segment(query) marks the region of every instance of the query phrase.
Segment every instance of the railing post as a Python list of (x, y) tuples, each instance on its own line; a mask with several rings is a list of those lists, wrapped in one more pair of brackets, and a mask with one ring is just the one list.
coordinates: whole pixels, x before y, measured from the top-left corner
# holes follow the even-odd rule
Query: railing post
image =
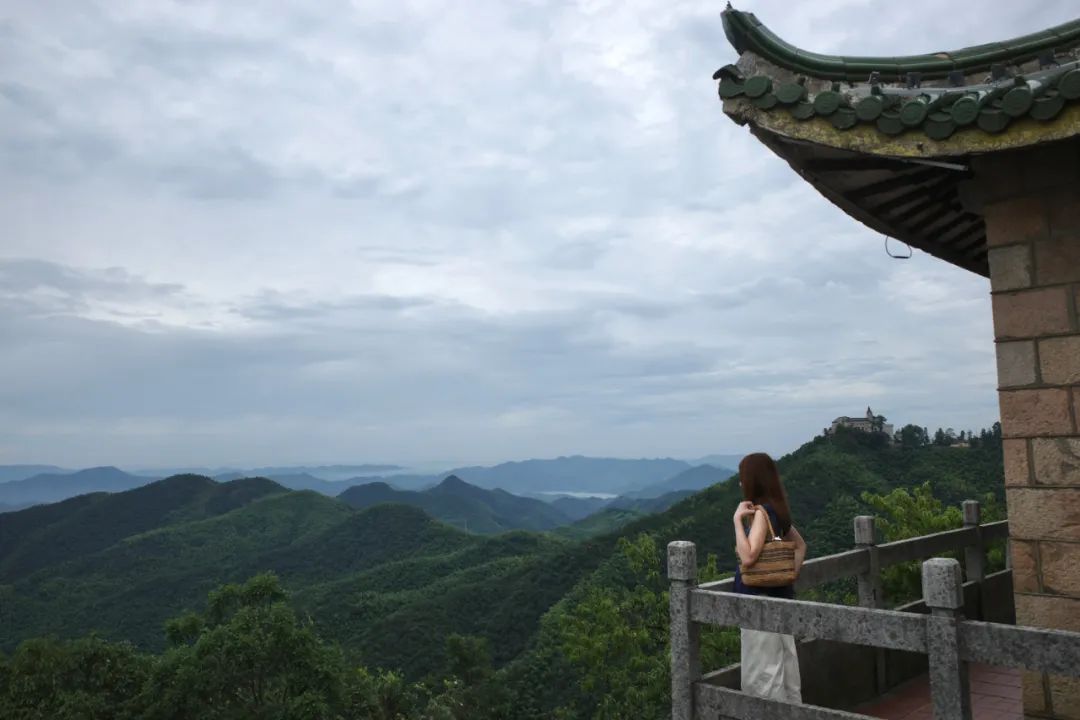
[[(869, 562), (868, 571), (857, 576), (859, 605), (868, 608), (884, 608), (885, 602), (877, 542), (876, 519), (872, 516), (857, 516), (854, 520), (855, 546), (867, 549)], [(879, 694), (888, 690), (886, 657), (885, 648), (875, 648), (876, 687)]]
[(927, 618), (927, 641), (933, 714), (934, 720), (972, 720), (967, 663), (959, 657), (959, 624), (963, 617), (964, 602), (962, 573), (958, 560), (945, 558), (932, 558), (922, 564), (922, 583), (924, 600), (931, 613)]
[(975, 529), (977, 539), (975, 544), (965, 548), (965, 567), (968, 581), (982, 582), (985, 575), (985, 547), (980, 526), (981, 520), (981, 513), (980, 502), (973, 500), (966, 500), (962, 503), (964, 527), (971, 527)]
[(669, 604), (670, 610), (671, 676), (672, 688), (672, 720), (694, 720), (693, 693), (693, 684), (700, 679), (699, 628), (690, 618), (690, 594), (696, 583), (697, 575), (696, 547), (694, 543), (685, 541), (673, 541), (668, 544), (668, 575), (670, 582)]
[(986, 555), (986, 550), (981, 528), (981, 513), (980, 502), (973, 500), (964, 500), (962, 506), (964, 527), (973, 528), (976, 535), (975, 543), (966, 547), (964, 551), (964, 564), (967, 581), (977, 582), (977, 594), (979, 603), (978, 612), (979, 619), (985, 619), (986, 612), (985, 593), (983, 582), (985, 577)]

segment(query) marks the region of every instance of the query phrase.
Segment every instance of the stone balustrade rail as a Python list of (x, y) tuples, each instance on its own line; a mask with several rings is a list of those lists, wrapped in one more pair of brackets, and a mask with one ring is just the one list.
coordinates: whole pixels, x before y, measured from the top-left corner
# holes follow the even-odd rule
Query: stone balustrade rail
[[(980, 524), (979, 503), (964, 501), (964, 528), (878, 545), (873, 517), (855, 517), (856, 549), (805, 562), (795, 589), (802, 590), (853, 576), (859, 581), (859, 607), (733, 593), (733, 579), (697, 584), (696, 545), (680, 540), (668, 545), (668, 574), (670, 581), (672, 720), (763, 720), (770, 717), (797, 720), (863, 720), (868, 716), (837, 709), (757, 698), (710, 681), (700, 668), (699, 637), (702, 626), (731, 626), (876, 648), (878, 653), (894, 650), (926, 654), (928, 661), (934, 717), (938, 720), (971, 720), (967, 662), (977, 662), (1080, 677), (1080, 633), (1031, 628), (964, 618), (966, 589), (974, 585), (977, 593), (1009, 571), (985, 575), (986, 544), (1008, 538), (1008, 521)], [(885, 609), (880, 576), (882, 568), (923, 558), (922, 578), (924, 613)], [(963, 550), (967, 584), (958, 560), (931, 556)], [(884, 662), (878, 663), (878, 691), (885, 692)]]

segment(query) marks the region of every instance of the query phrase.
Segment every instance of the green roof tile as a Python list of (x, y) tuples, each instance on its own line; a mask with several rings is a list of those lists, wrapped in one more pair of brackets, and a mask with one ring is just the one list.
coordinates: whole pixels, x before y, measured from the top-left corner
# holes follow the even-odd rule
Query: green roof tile
[(1004, 96), (1002, 100), (1002, 109), (1005, 114), (1012, 118), (1017, 118), (1027, 114), (1030, 110), (1034, 102), (1034, 92), (1025, 84), (1010, 89)]
[(990, 133), (998, 133), (1002, 132), (1007, 128), (1010, 119), (1008, 115), (1000, 109), (992, 108), (984, 108), (979, 114), (977, 121), (979, 128)]
[(929, 104), (924, 98), (916, 98), (904, 104), (900, 110), (899, 119), (903, 125), (910, 128), (920, 126), (926, 118), (929, 112), (928, 108)]
[(815, 116), (815, 112), (813, 103), (803, 101), (792, 107), (791, 112), (792, 116), (798, 120), (807, 120)]
[(855, 112), (858, 119), (866, 122), (875, 121), (885, 108), (885, 100), (879, 95), (871, 95), (860, 100), (855, 106)]
[(845, 107), (841, 107), (836, 110), (829, 118), (831, 124), (836, 128), (840, 130), (845, 130), (853, 127), (858, 124), (858, 119), (854, 110)]
[(723, 78), (719, 84), (719, 94), (721, 98), (727, 98), (736, 97), (744, 93), (744, 84), (729, 78)]
[(776, 90), (777, 99), (782, 103), (786, 105), (792, 105), (805, 99), (807, 95), (807, 91), (805, 85), (794, 82), (787, 82), (780, 85)]
[[(989, 43), (952, 52), (900, 57), (849, 57), (817, 54), (793, 47), (766, 28), (754, 15), (727, 9), (723, 14), (724, 30), (739, 53), (751, 52), (797, 75), (796, 81), (785, 74), (782, 81), (762, 72), (746, 79), (736, 65), (726, 65), (714, 74), (721, 99), (730, 99), (745, 95), (758, 110), (787, 113), (801, 121), (821, 115), (840, 131), (871, 123), (881, 132), (890, 135), (921, 131), (929, 139), (945, 140), (961, 128), (976, 127), (988, 133), (1003, 133), (1013, 120), (1027, 117), (1044, 123), (1057, 117), (1069, 102), (1080, 101), (1080, 61), (1064, 54), (1065, 50), (1080, 48), (1080, 19), (1006, 42)], [(978, 71), (1039, 57), (1049, 51), (1061, 63), (1060, 70), (1045, 69), (1033, 71), (1032, 78), (1016, 77), (983, 82)], [(942, 82), (955, 70), (975, 85), (944, 88)], [(821, 87), (823, 80), (832, 87), (813, 93), (810, 88)], [(912, 88), (907, 84), (909, 72), (917, 73)], [(867, 88), (871, 73), (878, 74), (874, 84)]]
[(889, 135), (901, 135), (906, 129), (899, 116), (899, 112), (895, 110), (886, 110), (880, 115), (876, 121), (877, 128), (882, 132)]
[(760, 109), (769, 110), (778, 105), (778, 100), (776, 95), (770, 92), (752, 99), (753, 104)]
[(813, 101), (813, 106), (815, 111), (818, 115), (829, 116), (835, 112), (841, 107), (843, 100), (842, 96), (839, 92), (828, 90), (817, 94)]
[(1035, 120), (1047, 121), (1052, 119), (1058, 115), (1064, 107), (1065, 101), (1063, 97), (1055, 90), (1049, 90), (1046, 94), (1034, 101), (1030, 114)]
[(942, 79), (956, 69), (968, 74), (988, 69), (997, 63), (1012, 65), (1032, 59), (1042, 52), (1080, 45), (1080, 19), (1010, 40), (966, 48), (955, 51), (896, 57), (856, 57), (823, 55), (800, 49), (784, 41), (763, 25), (752, 13), (740, 12), (729, 7), (721, 15), (726, 36), (739, 53), (752, 51), (777, 66), (817, 78), (855, 82), (865, 81), (870, 71), (878, 71), (883, 81), (900, 81), (905, 72), (920, 71), (926, 79)]
[(768, 76), (760, 75), (749, 78), (744, 85), (744, 91), (748, 98), (756, 98), (766, 94), (772, 90), (772, 80)]
[(957, 129), (957, 125), (949, 113), (938, 111), (930, 114), (924, 125), (924, 130), (927, 136), (935, 140), (944, 140), (951, 136)]
[(1080, 69), (1074, 69), (1067, 72), (1058, 79), (1057, 86), (1058, 91), (1065, 100), (1074, 100), (1080, 98)]
[(974, 123), (977, 119), (980, 107), (979, 96), (973, 93), (965, 96), (955, 101), (950, 108), (950, 115), (958, 126), (965, 126)]

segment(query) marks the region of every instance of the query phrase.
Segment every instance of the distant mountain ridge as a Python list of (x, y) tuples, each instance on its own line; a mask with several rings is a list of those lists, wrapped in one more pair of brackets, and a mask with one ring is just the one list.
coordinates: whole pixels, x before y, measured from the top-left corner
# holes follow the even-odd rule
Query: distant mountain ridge
[(704, 464), (686, 470), (675, 476), (632, 492), (624, 493), (624, 497), (631, 498), (655, 498), (671, 492), (689, 490), (696, 491), (727, 480), (738, 472), (728, 468)]
[(21, 505), (56, 502), (79, 495), (94, 492), (119, 492), (145, 485), (158, 479), (130, 474), (111, 466), (105, 466), (86, 469), (64, 474), (52, 473), (39, 474), (22, 480), (0, 483), (0, 504)]
[(682, 500), (695, 494), (699, 490), (689, 489), (680, 489), (671, 491), (655, 497), (638, 498), (621, 496), (610, 502), (606, 509), (611, 510), (627, 510), (635, 512), (641, 516), (657, 513), (662, 513)]
[[(297, 474), (269, 475), (259, 477), (265, 477), (291, 490), (312, 490), (331, 497), (337, 496), (345, 489), (351, 486), (351, 481), (331, 481), (322, 479), (306, 473), (295, 473)], [(252, 476), (246, 473), (234, 472), (215, 476), (213, 479), (219, 482), (224, 482)]]
[[(198, 474), (224, 481), (246, 477), (266, 477), (292, 489), (310, 489), (334, 497), (350, 486), (382, 481), (398, 489), (421, 490), (437, 485), (448, 475), (453, 475), (472, 485), (489, 490), (499, 488), (517, 495), (553, 492), (590, 492), (619, 495), (668, 480), (691, 468), (687, 462), (670, 458), (644, 459), (593, 458), (580, 455), (549, 459), (534, 459), (502, 463), (494, 466), (471, 466), (436, 474), (418, 474), (389, 472), (405, 469), (395, 465), (344, 465), (299, 467), (267, 467), (248, 470), (181, 468), (163, 470), (155, 477), (125, 472), (114, 467), (71, 471), (61, 470), (22, 477), (28, 468), (52, 466), (0, 466), (10, 468), (9, 477), (21, 477), (18, 481), (0, 483), (0, 506), (24, 506), (44, 502), (55, 502), (89, 492), (126, 490), (173, 474)], [(655, 493), (660, 494), (670, 488), (658, 488)]]
[(308, 475), (327, 482), (342, 482), (358, 476), (369, 475), (375, 473), (395, 473), (407, 469), (396, 464), (362, 463), (356, 464), (273, 466), (244, 468), (238, 467), (197, 467), (152, 468), (135, 470), (135, 474), (152, 475), (166, 477), (178, 474), (196, 474), (214, 478), (225, 477), (232, 479), (240, 477), (265, 477), (272, 478), (299, 475)]
[[(704, 465), (712, 465), (716, 467), (738, 468), (741, 461), (745, 456), (745, 454), (712, 454), (689, 461), (695, 466)], [(734, 475), (735, 470), (731, 471)]]
[(569, 491), (618, 494), (669, 478), (691, 467), (687, 462), (670, 458), (639, 459), (598, 458), (582, 456), (563, 456), (552, 459), (533, 459), (503, 463), (488, 467), (479, 466), (456, 468), (449, 473), (471, 484), (487, 489), (500, 488), (512, 493), (558, 492)]
[(0, 465), (0, 483), (5, 483), (23, 480), (37, 475), (46, 474), (67, 474), (75, 471), (52, 465), (37, 465), (25, 464), (23, 465)]
[(433, 517), (453, 526), (473, 533), (490, 534), (520, 529), (538, 531), (549, 530), (568, 523), (570, 519), (551, 504), (535, 499), (517, 496), (500, 489), (488, 490), (468, 483), (453, 475), (449, 475), (437, 486), (421, 491), (395, 489), (385, 482), (378, 481), (351, 487), (340, 494), (339, 499), (358, 510), (386, 503), (398, 503), (420, 508)]

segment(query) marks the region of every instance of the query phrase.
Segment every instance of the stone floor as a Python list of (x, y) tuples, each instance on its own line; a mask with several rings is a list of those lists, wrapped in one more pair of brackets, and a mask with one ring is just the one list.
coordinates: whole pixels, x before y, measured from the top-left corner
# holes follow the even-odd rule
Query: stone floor
[[(1021, 671), (987, 665), (970, 665), (969, 670), (973, 716), (974, 720), (1022, 720)], [(926, 675), (912, 680), (884, 696), (856, 709), (859, 713), (886, 720), (933, 720), (929, 683)]]

